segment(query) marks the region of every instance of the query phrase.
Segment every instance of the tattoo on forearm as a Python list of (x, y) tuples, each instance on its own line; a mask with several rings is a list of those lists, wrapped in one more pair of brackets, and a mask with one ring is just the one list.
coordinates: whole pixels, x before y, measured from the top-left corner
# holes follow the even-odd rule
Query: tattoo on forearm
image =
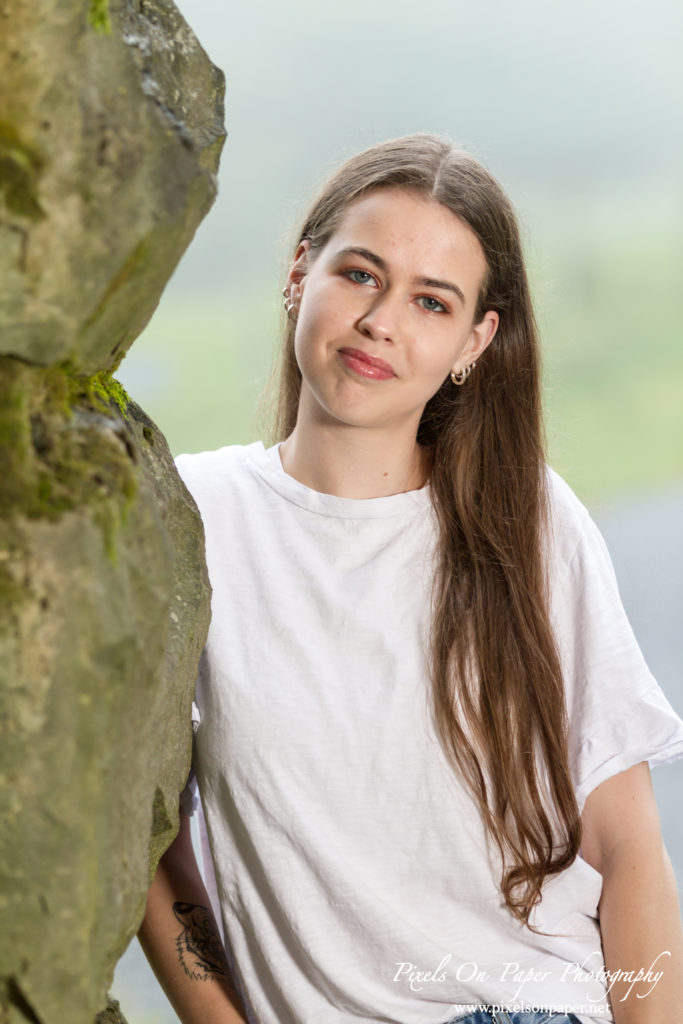
[(229, 978), (229, 970), (224, 951), (213, 915), (207, 907), (183, 902), (175, 902), (172, 907), (176, 918), (183, 926), (183, 930), (177, 937), (176, 944), (180, 962), (186, 974), (194, 980), (210, 980), (218, 977)]

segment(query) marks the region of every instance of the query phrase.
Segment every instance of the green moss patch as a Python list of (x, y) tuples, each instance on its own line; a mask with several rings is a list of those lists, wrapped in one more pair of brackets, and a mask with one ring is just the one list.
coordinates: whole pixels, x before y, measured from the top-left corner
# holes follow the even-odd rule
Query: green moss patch
[(130, 402), (129, 396), (121, 384), (108, 371), (102, 371), (90, 378), (83, 378), (83, 391), (90, 399), (97, 398), (107, 406), (112, 402), (117, 406), (122, 416), (126, 419), (128, 406)]
[(40, 155), (21, 140), (15, 128), (10, 123), (0, 121), (0, 192), (3, 196), (6, 207), (11, 213), (32, 221), (42, 220), (46, 216), (39, 200), (38, 184), (45, 163)]
[(89, 11), (89, 21), (92, 28), (99, 34), (111, 34), (111, 22), (110, 15), (109, 0), (90, 0)]
[(0, 358), (0, 513), (3, 517), (56, 518), (71, 510), (87, 506), (102, 530), (108, 553), (115, 559), (115, 531), (124, 520), (137, 492), (137, 450), (132, 432), (124, 418), (129, 399), (124, 390), (109, 374), (101, 373), (92, 378), (73, 377), (65, 366), (39, 368), (12, 358)]

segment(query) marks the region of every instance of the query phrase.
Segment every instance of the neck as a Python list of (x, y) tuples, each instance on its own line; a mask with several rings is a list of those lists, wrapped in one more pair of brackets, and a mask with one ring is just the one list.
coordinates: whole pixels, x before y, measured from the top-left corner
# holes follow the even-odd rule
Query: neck
[(428, 474), (428, 452), (417, 444), (413, 436), (398, 440), (394, 432), (382, 432), (341, 425), (321, 425), (305, 428), (298, 424), (279, 450), (285, 472), (313, 490), (340, 497), (360, 499), (382, 497), (417, 489), (425, 484)]

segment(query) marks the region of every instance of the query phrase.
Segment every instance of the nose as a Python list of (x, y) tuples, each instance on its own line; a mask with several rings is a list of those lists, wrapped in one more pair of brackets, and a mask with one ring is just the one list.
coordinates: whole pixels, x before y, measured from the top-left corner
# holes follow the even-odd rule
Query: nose
[(398, 299), (387, 292), (375, 297), (361, 317), (357, 320), (357, 328), (363, 335), (373, 340), (395, 342), (400, 335), (400, 312)]

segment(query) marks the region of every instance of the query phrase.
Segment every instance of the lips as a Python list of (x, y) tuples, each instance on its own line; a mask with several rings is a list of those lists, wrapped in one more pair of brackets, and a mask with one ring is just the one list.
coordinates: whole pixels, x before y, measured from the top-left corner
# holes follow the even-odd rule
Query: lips
[(347, 366), (360, 375), (370, 379), (378, 379), (385, 380), (397, 376), (390, 364), (380, 359), (369, 355), (361, 350), (346, 347), (339, 350), (339, 355)]

